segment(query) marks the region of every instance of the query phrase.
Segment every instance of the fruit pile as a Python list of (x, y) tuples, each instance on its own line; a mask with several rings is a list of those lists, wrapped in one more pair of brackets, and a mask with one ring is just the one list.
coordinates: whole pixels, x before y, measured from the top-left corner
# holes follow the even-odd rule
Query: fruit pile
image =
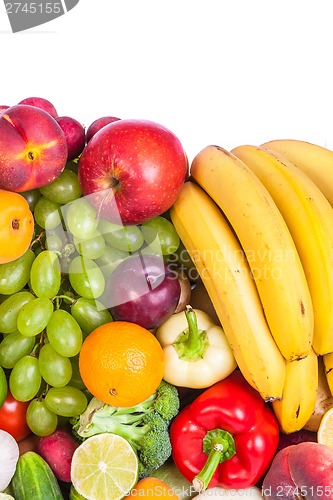
[(239, 146), (230, 152), (218, 146), (207, 146), (189, 163), (179, 139), (165, 126), (146, 120), (125, 119), (109, 116), (98, 118), (86, 128), (74, 118), (59, 115), (48, 99), (34, 97), (11, 106), (0, 106), (0, 447), (9, 454), (3, 454), (7, 477), (0, 477), (0, 490), (20, 500), (32, 494), (37, 498), (120, 500), (127, 496), (193, 496), (214, 488), (214, 494), (228, 495), (229, 490), (269, 497), (308, 496), (333, 498), (333, 476), (333, 448), (333, 167), (333, 151), (297, 140), (275, 140), (260, 146)]

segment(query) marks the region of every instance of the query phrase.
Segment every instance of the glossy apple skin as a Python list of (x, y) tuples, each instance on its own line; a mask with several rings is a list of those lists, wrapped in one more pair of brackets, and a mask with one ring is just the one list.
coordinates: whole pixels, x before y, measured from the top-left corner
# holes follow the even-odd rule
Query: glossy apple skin
[(24, 192), (51, 183), (62, 171), (65, 167), (67, 159), (67, 144), (63, 133), (57, 122), (47, 113), (39, 108), (28, 105), (15, 105), (4, 111), (0, 116), (0, 188), (17, 192)]
[(83, 194), (89, 195), (89, 200), (101, 216), (115, 223), (127, 225), (133, 225), (142, 223), (165, 212), (172, 206), (179, 194), (188, 173), (188, 162), (186, 154), (178, 138), (170, 130), (159, 124), (147, 120), (123, 119), (104, 126), (87, 144), (79, 160), (78, 173), (79, 180)]
[(107, 304), (113, 319), (133, 322), (150, 330), (156, 328), (169, 317), (172, 315), (178, 303), (180, 295), (180, 285), (176, 275), (170, 270), (161, 257), (146, 254), (144, 255), (134, 255), (127, 258), (119, 264), (111, 274), (107, 284), (106, 291), (107, 295), (103, 303)]
[(57, 110), (51, 102), (44, 98), (38, 97), (29, 97), (20, 101), (18, 104), (22, 104), (34, 106), (39, 108), (50, 114), (53, 118), (57, 118), (58, 116)]
[(294, 499), (303, 496), (307, 498), (320, 499), (320, 498), (333, 499), (333, 450), (327, 446), (314, 442), (303, 442), (298, 444), (289, 446), (279, 451), (274, 458), (270, 467), (263, 481), (262, 491), (265, 498), (275, 500), (289, 498)]
[(67, 161), (71, 161), (77, 158), (82, 152), (85, 146), (85, 130), (82, 124), (77, 120), (71, 117), (67, 116), (62, 116), (55, 119), (60, 126), (64, 134), (67, 143), (68, 151), (68, 156)]
[(88, 143), (93, 136), (102, 128), (112, 122), (120, 120), (120, 118), (111, 116), (105, 116), (97, 119), (92, 122), (87, 129), (86, 134), (86, 143)]

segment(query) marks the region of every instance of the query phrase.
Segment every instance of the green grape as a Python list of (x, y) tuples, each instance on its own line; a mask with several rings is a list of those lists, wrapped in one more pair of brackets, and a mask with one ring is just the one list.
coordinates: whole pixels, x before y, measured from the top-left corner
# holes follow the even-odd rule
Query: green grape
[(32, 212), (34, 212), (36, 204), (38, 200), (41, 196), (41, 193), (39, 189), (38, 188), (34, 189), (19, 193), (28, 201), (29, 207)]
[(77, 294), (83, 297), (92, 299), (100, 297), (104, 291), (105, 287), (105, 279), (103, 274), (96, 263), (91, 259), (86, 258), (82, 256), (76, 256), (70, 263), (68, 271), (69, 273), (69, 279), (72, 287)]
[(78, 162), (73, 160), (72, 161), (68, 161), (65, 166), (66, 170), (70, 170), (77, 174), (78, 172)]
[(13, 332), (6, 335), (3, 339), (0, 344), (0, 365), (4, 368), (8, 369), (12, 369), (19, 360), (23, 357), (31, 353), (34, 347), (35, 343), (35, 338), (31, 337), (24, 337), (18, 330)]
[(37, 201), (34, 212), (34, 218), (38, 225), (44, 229), (51, 230), (57, 228), (61, 223), (61, 214), (60, 209), (61, 205), (52, 201), (48, 199), (41, 195), (41, 198)]
[(85, 239), (90, 237), (96, 230), (98, 225), (98, 221), (96, 217), (96, 212), (94, 209), (85, 198), (78, 198), (69, 204), (68, 207), (66, 205), (66, 223), (68, 231), (74, 236), (81, 239)]
[(6, 263), (0, 264), (0, 294), (11, 295), (22, 290), (28, 282), (30, 277), (30, 272), (33, 260), (34, 260), (35, 256), (34, 252), (29, 248), (22, 256), (18, 258), (13, 261)]
[(71, 357), (77, 355), (81, 349), (83, 338), (81, 328), (73, 316), (69, 312), (62, 309), (58, 309), (53, 312), (46, 328), (47, 337), (50, 343), (57, 353), (65, 357)]
[(49, 410), (45, 403), (44, 399), (36, 398), (31, 401), (27, 409), (26, 416), (26, 421), (31, 431), (36, 435), (41, 437), (50, 435), (57, 429), (58, 423), (58, 419), (57, 415), (53, 412)]
[(79, 198), (82, 194), (81, 188), (78, 179), (78, 175), (70, 169), (65, 168), (62, 172), (53, 182), (49, 184), (39, 188), (44, 197), (52, 201), (63, 205), (71, 202)]
[(102, 303), (98, 301), (81, 297), (75, 301), (71, 307), (71, 314), (76, 320), (83, 331), (85, 335), (90, 334), (93, 330), (106, 323), (113, 321), (113, 319), (108, 309), (106, 309)]
[(16, 363), (11, 372), (9, 378), (9, 388), (14, 398), (20, 401), (28, 401), (34, 398), (40, 389), (42, 380), (39, 368), (38, 358), (28, 355), (23, 357)]
[(60, 262), (57, 255), (53, 252), (49, 250), (44, 250), (36, 257), (31, 267), (30, 280), (30, 284), (32, 291), (39, 297), (52, 298), (58, 294), (61, 282), (61, 273)]
[(0, 332), (5, 333), (9, 333), (13, 332), (17, 330), (17, 321), (18, 315), (22, 307), (27, 303), (35, 299), (34, 295), (27, 291), (21, 291), (9, 296), (0, 305)]
[(72, 365), (70, 359), (61, 355), (55, 351), (53, 347), (50, 343), (45, 343), (42, 347), (39, 353), (39, 367), (41, 375), (45, 382), (50, 385), (56, 387), (62, 387), (68, 384), (71, 379), (72, 375)]
[(69, 500), (85, 500), (85, 496), (84, 498), (81, 494), (80, 495), (77, 491), (73, 485), (74, 484), (71, 484), (69, 494)]
[(123, 226), (112, 223), (102, 218), (99, 222), (99, 229), (101, 233), (102, 233), (107, 244), (119, 250), (126, 251), (131, 253), (135, 252), (141, 248), (144, 242), (144, 238), (142, 233), (139, 227), (135, 225), (129, 226)]
[(168, 255), (177, 251), (180, 241), (178, 234), (173, 224), (167, 219), (161, 216), (158, 216), (142, 224), (141, 229), (145, 240), (147, 244), (153, 248), (156, 246), (156, 248), (160, 248), (163, 255)]
[(54, 252), (61, 252), (63, 246), (63, 242), (61, 238), (56, 234), (49, 233), (51, 234), (48, 234), (45, 241), (45, 245), (46, 249), (47, 249)]
[(45, 397), (45, 403), (49, 410), (53, 412), (58, 415), (66, 417), (73, 417), (82, 413), (86, 409), (88, 401), (86, 395), (80, 390), (74, 387), (68, 385), (61, 388), (51, 387)]
[(54, 309), (53, 304), (48, 298), (38, 297), (29, 302), (22, 307), (18, 315), (17, 322), (17, 328), (21, 334), (27, 337), (32, 337), (37, 335), (43, 331), (46, 327), (50, 319)]
[(72, 376), (69, 382), (69, 385), (76, 388), (81, 390), (85, 390), (86, 388), (79, 371), (79, 355), (76, 356), (72, 357), (71, 356), (70, 360), (72, 367)]
[(89, 238), (85, 239), (80, 239), (74, 236), (74, 243), (77, 250), (81, 255), (88, 258), (93, 259), (99, 258), (103, 254), (105, 247), (105, 241), (101, 233), (96, 230)]
[(97, 259), (94, 260), (98, 266), (101, 270), (106, 280), (119, 263), (129, 256), (129, 253), (121, 250), (116, 249), (106, 244), (103, 254)]

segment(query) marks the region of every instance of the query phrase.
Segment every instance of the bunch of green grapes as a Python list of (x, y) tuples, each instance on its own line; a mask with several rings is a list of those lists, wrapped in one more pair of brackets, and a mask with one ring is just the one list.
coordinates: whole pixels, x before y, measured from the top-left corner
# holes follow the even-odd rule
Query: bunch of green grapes
[(159, 253), (166, 259), (175, 254), (180, 244), (179, 238), (169, 218), (159, 216), (139, 226), (121, 226), (100, 218), (87, 199), (82, 196), (75, 165), (71, 162), (56, 180), (47, 186), (22, 194), (27, 198), (35, 220), (35, 234), (30, 247), (23, 256), (12, 262), (0, 265), (0, 333), (2, 337), (0, 344), (0, 365), (9, 373), (9, 387), (12, 394), (18, 401), (30, 401), (27, 413), (27, 423), (35, 434), (43, 436), (50, 434), (57, 428), (60, 418), (70, 418), (83, 412), (90, 397), (80, 377), (78, 365), (79, 354), (84, 338), (100, 325), (113, 320), (108, 308), (108, 298), (105, 293), (107, 279), (118, 264), (124, 259), (137, 252)]

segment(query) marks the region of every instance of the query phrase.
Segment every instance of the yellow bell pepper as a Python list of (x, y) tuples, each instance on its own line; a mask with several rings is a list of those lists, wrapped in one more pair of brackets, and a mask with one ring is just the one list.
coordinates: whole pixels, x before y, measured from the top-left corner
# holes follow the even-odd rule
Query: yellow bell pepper
[(185, 311), (173, 315), (160, 325), (156, 332), (156, 337), (164, 350), (164, 380), (176, 386), (191, 388), (205, 388), (227, 377), (237, 366), (232, 350), (225, 335), (223, 328), (215, 323), (208, 314), (203, 311), (187, 306)]

